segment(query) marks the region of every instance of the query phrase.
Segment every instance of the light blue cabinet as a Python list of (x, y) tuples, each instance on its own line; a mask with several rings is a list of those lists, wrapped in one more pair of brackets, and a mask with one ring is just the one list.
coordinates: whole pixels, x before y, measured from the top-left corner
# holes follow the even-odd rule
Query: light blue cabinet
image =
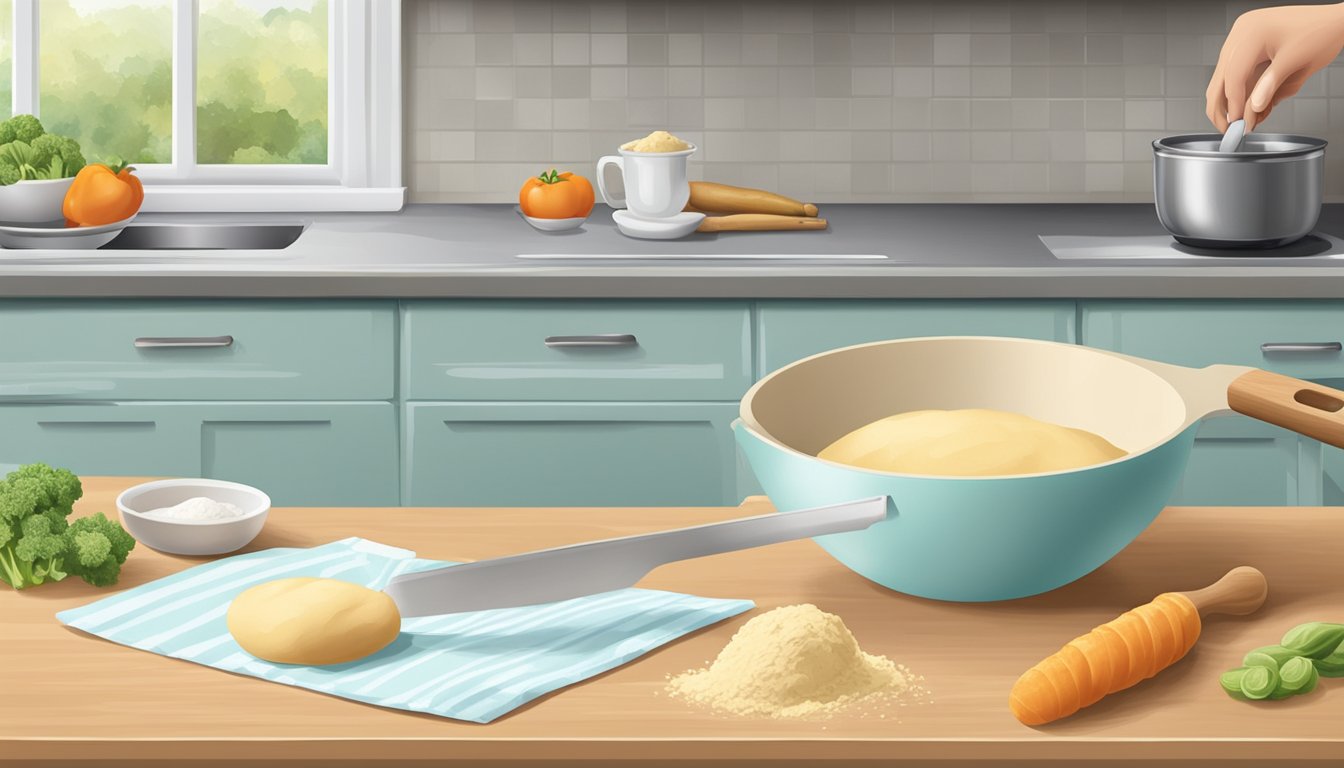
[(738, 411), (738, 403), (412, 403), (405, 406), (403, 504), (420, 506), (570, 506), (733, 505), (741, 501), (735, 444), (729, 426)]
[(764, 375), (784, 365), (810, 355), (840, 347), (882, 340), (926, 336), (964, 335), (1009, 336), (1071, 342), (1075, 341), (1076, 310), (1074, 301), (963, 301), (955, 300), (899, 301), (798, 300), (794, 301), (763, 301), (758, 304), (757, 332), (758, 374)]
[(310, 403), (156, 402), (0, 405), (0, 466), (40, 461), (69, 468), (78, 474), (207, 477), (243, 482), (266, 490), (275, 505), (358, 506), (388, 506), (397, 504), (398, 435), (396, 410), (391, 403)]
[[(1344, 341), (1344, 301), (1091, 301), (1080, 303), (1081, 342), (1087, 345), (1195, 368), (1219, 363), (1251, 366), (1338, 386), (1344, 379), (1344, 356), (1334, 351), (1273, 351), (1276, 345)], [(1339, 496), (1339, 482), (1331, 477), (1344, 478), (1344, 466), (1339, 450), (1280, 428), (1235, 415), (1206, 420), (1200, 427), (1181, 491), (1172, 503), (1196, 505), (1319, 505)]]
[(389, 400), (393, 397), (396, 303), (364, 301), (40, 301), (5, 301), (0, 310), (0, 402), (43, 400)]
[(750, 304), (741, 302), (575, 301), (504, 301), (409, 302), (404, 305), (401, 326), (403, 397), (410, 400), (639, 401), (729, 400), (739, 398), (752, 383)]

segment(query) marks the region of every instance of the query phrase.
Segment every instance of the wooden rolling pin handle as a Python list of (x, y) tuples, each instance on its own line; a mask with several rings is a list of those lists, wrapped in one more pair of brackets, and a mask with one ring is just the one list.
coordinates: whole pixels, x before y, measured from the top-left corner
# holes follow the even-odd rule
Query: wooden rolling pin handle
[(1188, 598), (1201, 615), (1215, 614), (1246, 615), (1258, 610), (1266, 600), (1268, 591), (1267, 582), (1262, 572), (1251, 566), (1241, 566), (1233, 569), (1216, 582), (1202, 589), (1178, 593)]
[(1228, 387), (1227, 394), (1228, 405), (1232, 410), (1344, 449), (1344, 391), (1263, 370), (1252, 370), (1235, 379)]
[(818, 214), (818, 209), (816, 205), (809, 203), (803, 205), (804, 216), (811, 217), (816, 217)]
[(818, 218), (796, 217), (768, 214), (734, 214), (721, 216), (709, 216), (698, 226), (698, 231), (704, 233), (735, 231), (823, 230), (827, 228), (827, 220)]

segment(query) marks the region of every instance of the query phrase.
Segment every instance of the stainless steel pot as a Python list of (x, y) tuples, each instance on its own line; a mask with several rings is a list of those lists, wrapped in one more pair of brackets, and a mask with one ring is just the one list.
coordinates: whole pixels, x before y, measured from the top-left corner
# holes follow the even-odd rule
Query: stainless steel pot
[(1324, 140), (1296, 134), (1249, 134), (1238, 152), (1219, 153), (1219, 134), (1188, 134), (1153, 141), (1155, 198), (1158, 217), (1164, 227), (1181, 243), (1202, 248), (1273, 248), (1293, 242), (1308, 234), (1317, 224), (1322, 198)]

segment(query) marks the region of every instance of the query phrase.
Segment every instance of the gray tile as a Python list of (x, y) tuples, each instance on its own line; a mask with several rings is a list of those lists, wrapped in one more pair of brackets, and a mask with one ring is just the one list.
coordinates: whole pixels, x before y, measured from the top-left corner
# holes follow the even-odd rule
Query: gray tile
[(683, 136), (688, 135), (684, 132), (689, 129), (698, 130), (703, 130), (705, 126), (704, 101), (700, 99), (669, 98), (667, 102), (668, 116), (668, 130), (679, 131)]
[(556, 163), (592, 162), (593, 158), (590, 153), (588, 136), (584, 133), (574, 132), (552, 132), (552, 144), (551, 151)]
[(628, 120), (626, 109), (628, 102), (622, 99), (603, 100), (597, 99), (589, 99), (589, 112), (591, 124), (595, 126), (607, 126), (628, 125)]
[(773, 96), (779, 94), (779, 69), (774, 67), (742, 67), (740, 73), (741, 95), (748, 96)]
[(627, 31), (627, 4), (618, 0), (592, 0), (589, 4), (588, 10), (589, 20), (589, 28), (592, 32), (609, 33), (621, 33)]
[(628, 42), (626, 34), (601, 34), (595, 33), (590, 36), (590, 53), (591, 63), (595, 65), (623, 65), (627, 63)]
[(552, 126), (552, 105), (550, 99), (529, 98), (513, 99), (514, 113), (514, 126), (524, 126), (530, 129), (541, 129), (550, 130)]
[(853, 31), (860, 33), (891, 33), (895, 31), (894, 24), (893, 4), (888, 2), (863, 2), (854, 4), (853, 9)]
[(773, 66), (779, 63), (779, 36), (775, 34), (764, 34), (748, 33), (741, 36), (741, 63), (745, 65), (760, 66)]
[(477, 67), (475, 71), (475, 94), (478, 99), (508, 99), (514, 97), (514, 71), (512, 67)]
[(864, 130), (890, 130), (893, 125), (892, 115), (893, 111), (893, 99), (887, 98), (855, 98), (851, 100), (851, 124), (853, 128)]
[(850, 129), (853, 124), (849, 98), (818, 98), (813, 101), (814, 111), (814, 124), (817, 129), (830, 130)]
[(1124, 34), (1122, 38), (1122, 62), (1128, 65), (1151, 65), (1165, 63), (1168, 48), (1166, 37), (1160, 34)]
[(779, 86), (779, 95), (787, 97), (810, 97), (816, 95), (816, 71), (810, 67), (781, 67), (777, 69)]
[(1009, 194), (1027, 192), (1045, 192), (1048, 188), (1048, 167), (1043, 164), (992, 162), (972, 164), (972, 191), (976, 193), (997, 194)]
[(780, 99), (776, 97), (749, 97), (744, 100), (744, 127), (748, 130), (758, 131), (765, 130), (777, 130), (780, 116)]
[(721, 96), (745, 96), (742, 86), (741, 67), (705, 67), (704, 71), (704, 92), (706, 96), (716, 97)]
[(1050, 147), (1048, 134), (1040, 131), (1015, 131), (1010, 134), (1011, 140), (1012, 160), (1016, 162), (1048, 162), (1050, 158)]
[(931, 32), (933, 28), (932, 15), (932, 3), (922, 0), (903, 1), (896, 3), (889, 3), (893, 14), (893, 29), (898, 34), (917, 34)]
[(1165, 90), (1167, 94), (1177, 97), (1190, 97), (1203, 96), (1212, 77), (1213, 67), (1193, 66), (1167, 66), (1164, 70)]
[(929, 101), (929, 127), (936, 130), (967, 129), (971, 128), (971, 102), (967, 99), (939, 99)]
[(711, 98), (704, 100), (704, 112), (705, 128), (709, 130), (742, 130), (746, 129), (745, 108), (745, 98)]
[(515, 69), (515, 97), (522, 98), (550, 98), (553, 94), (552, 86), (554, 70), (547, 68), (531, 67), (523, 69)]
[(702, 36), (695, 34), (679, 34), (668, 34), (668, 64), (675, 66), (698, 66), (703, 63)]
[(1152, 99), (1148, 100), (1130, 100), (1125, 103), (1123, 128), (1132, 130), (1141, 129), (1160, 129), (1165, 127), (1165, 102), (1160, 99)]
[(1157, 66), (1125, 66), (1124, 71), (1124, 96), (1129, 97), (1154, 96), (1163, 96), (1164, 73), (1162, 68)]
[(1011, 126), (1013, 130), (1043, 130), (1050, 128), (1050, 102), (1045, 99), (1024, 99), (1016, 98), (1011, 101), (1012, 116)]
[(930, 126), (930, 100), (926, 98), (894, 98), (892, 102), (891, 117), (893, 129), (898, 131), (905, 130), (927, 130)]
[(618, 67), (593, 67), (590, 71), (590, 93), (593, 98), (608, 99), (624, 98), (628, 95), (627, 86), (627, 69)]
[(1087, 131), (1085, 142), (1085, 159), (1089, 162), (1118, 162), (1123, 160), (1122, 132), (1118, 131)]
[(1198, 66), (1206, 64), (1211, 67), (1216, 63), (1216, 59), (1208, 61), (1205, 60), (1201, 37), (1194, 35), (1170, 34), (1163, 36), (1165, 45), (1165, 57), (1147, 63), (1164, 63), (1177, 66)]
[(474, 111), (475, 119), (474, 126), (478, 132), (484, 132), (504, 130), (510, 130), (519, 126), (514, 122), (515, 114), (512, 100), (478, 100)]
[(427, 153), (425, 159), (435, 162), (462, 161), (469, 161), (475, 159), (475, 133), (471, 131), (432, 131), (425, 134), (428, 141)]
[(427, 5), (433, 17), (432, 26), (432, 32), (471, 32), (473, 28), (473, 3), (465, 2), (420, 4), (420, 8)]
[(892, 92), (892, 69), (888, 67), (853, 67), (851, 71), (851, 93), (855, 96), (890, 96)]
[(813, 35), (803, 34), (777, 34), (778, 42), (777, 55), (779, 64), (783, 66), (796, 66), (809, 65), (814, 64)]
[(1011, 36), (1004, 34), (977, 34), (971, 36), (970, 51), (970, 60), (973, 65), (1007, 65), (1011, 63)]
[(884, 131), (853, 131), (850, 136), (851, 154), (851, 160), (857, 163), (880, 163), (890, 162), (892, 158), (892, 133)]
[(1012, 69), (1004, 67), (973, 67), (971, 71), (971, 94), (975, 97), (988, 97), (1005, 98), (1012, 95)]
[(1050, 92), (1049, 85), (1049, 75), (1050, 71), (1049, 67), (1027, 66), (1013, 66), (1012, 71), (1012, 97), (1019, 98), (1048, 97)]
[(589, 102), (588, 98), (558, 98), (552, 100), (552, 117), (553, 127), (558, 130), (580, 130), (587, 129), (590, 124)]
[(971, 128), (979, 130), (995, 130), (1007, 132), (1012, 129), (1013, 117), (1012, 102), (1006, 99), (977, 99), (971, 101)]
[(962, 131), (938, 131), (930, 134), (930, 156), (933, 161), (941, 163), (968, 162), (970, 158), (970, 132)]
[(1201, 99), (1166, 99), (1166, 116), (1165, 129), (1173, 132), (1209, 130), (1210, 126), (1205, 113), (1205, 101)]
[(1085, 167), (1085, 192), (1121, 192), (1124, 188), (1124, 169), (1122, 163), (1094, 163), (1088, 162)]
[(1050, 64), (1050, 36), (1042, 34), (1012, 34), (1011, 39), (1011, 63), (1016, 64)]
[(942, 97), (967, 97), (971, 95), (969, 67), (940, 67), (933, 68), (933, 81), (934, 95)]
[(513, 54), (513, 34), (476, 34), (475, 39), (476, 64), (485, 65), (509, 65), (514, 63)]
[(667, 36), (662, 34), (628, 34), (627, 62), (631, 65), (642, 66), (659, 66), (668, 64), (668, 43)]
[(552, 31), (558, 33), (587, 32), (591, 29), (589, 15), (590, 3), (585, 0), (557, 0), (551, 4), (551, 19)]
[(970, 53), (970, 34), (934, 34), (933, 39), (933, 53), (935, 65), (965, 66), (971, 62)]
[(1080, 67), (1069, 67), (1058, 66), (1050, 68), (1050, 78), (1049, 95), (1053, 98), (1081, 98), (1086, 95), (1084, 78), (1085, 70)]
[(1012, 133), (1005, 131), (978, 131), (972, 133), (971, 144), (971, 154), (972, 160), (978, 163), (1008, 161), (1012, 159)]
[(933, 9), (933, 29), (934, 33), (969, 31), (972, 8), (964, 2), (955, 0), (951, 2), (945, 2), (935, 3)]
[(931, 134), (926, 131), (898, 131), (890, 134), (891, 146), (889, 153), (892, 160), (899, 162), (921, 162), (931, 160)]
[(590, 42), (588, 33), (555, 33), (552, 38), (552, 60), (555, 65), (587, 65), (590, 61)]
[(810, 97), (780, 97), (779, 102), (779, 130), (808, 130), (816, 127), (816, 100)]
[(512, 43), (513, 55), (513, 64), (525, 66), (548, 66), (552, 64), (552, 36), (548, 33), (531, 32), (514, 34)]
[(1118, 34), (1088, 34), (1085, 38), (1085, 59), (1087, 64), (1123, 64), (1123, 37)]
[(1050, 106), (1050, 129), (1055, 130), (1082, 130), (1085, 126), (1085, 102), (1080, 100), (1052, 100)]
[(856, 65), (879, 65), (890, 66), (895, 62), (895, 36), (888, 34), (853, 34), (850, 41), (850, 62)]
[(469, 66), (475, 64), (475, 51), (476, 39), (474, 35), (460, 34), (417, 34), (412, 37), (414, 44), (414, 59), (416, 67)]
[(1123, 147), (1123, 160), (1127, 162), (1152, 161), (1153, 152), (1152, 143), (1155, 139), (1165, 135), (1165, 131), (1126, 131), (1122, 139)]
[(932, 36), (926, 35), (917, 35), (899, 34), (894, 37), (893, 63), (898, 66), (925, 65), (932, 64), (933, 59), (932, 42)]
[[(893, 164), (893, 192), (899, 194), (920, 193), (920, 199), (927, 199), (924, 195), (931, 190), (930, 180), (932, 176), (929, 163), (919, 162), (906, 162)], [(969, 167), (965, 172), (969, 175)]]
[(1087, 66), (1085, 70), (1085, 93), (1088, 98), (1116, 98), (1124, 96), (1125, 91), (1125, 68), (1117, 66)]
[(703, 56), (705, 64), (717, 66), (733, 66), (741, 64), (742, 44), (742, 35), (738, 33), (708, 33), (703, 36)]
[(475, 0), (471, 7), (472, 31), (479, 33), (511, 33), (514, 29), (513, 3), (499, 0)]
[(514, 15), (513, 32), (518, 33), (548, 33), (552, 31), (552, 4), (547, 0), (514, 0)]
[(1125, 101), (1118, 99), (1088, 99), (1085, 104), (1085, 129), (1090, 130), (1117, 130), (1124, 127), (1126, 116)]
[(846, 33), (819, 33), (813, 36), (813, 58), (815, 63), (819, 65), (830, 65), (849, 64), (851, 55), (850, 35)]
[(672, 67), (667, 71), (667, 87), (669, 96), (678, 98), (699, 97), (703, 95), (703, 72), (701, 68)]
[(1056, 193), (1080, 193), (1084, 191), (1084, 164), (1080, 162), (1067, 163), (1063, 162), (1054, 162), (1049, 165), (1049, 191)]
[(587, 67), (560, 67), (552, 70), (552, 95), (556, 98), (588, 98), (591, 93), (591, 69)]
[(968, 162), (935, 162), (928, 165), (929, 177), (926, 182), (925, 190), (934, 194), (962, 195), (969, 194), (971, 186), (972, 165)]
[(973, 4), (970, 17), (970, 31), (974, 33), (1004, 33), (1011, 32), (1011, 9), (1008, 4), (997, 0), (992, 0), (987, 2), (977, 2)]
[(1051, 34), (1049, 42), (1049, 53), (1051, 65), (1082, 65), (1085, 61), (1085, 46), (1084, 35), (1080, 34)]
[(816, 96), (833, 97), (846, 97), (852, 95), (852, 83), (853, 79), (850, 67), (817, 67), (814, 74), (815, 79), (814, 86)]
[(668, 122), (668, 101), (664, 99), (646, 99), (632, 98), (625, 101), (627, 125), (652, 130), (664, 128)]
[(668, 87), (669, 73), (668, 68), (658, 67), (633, 67), (628, 69), (626, 77), (629, 95), (647, 98), (663, 98), (670, 95)]
[(851, 191), (856, 195), (882, 195), (890, 193), (893, 189), (893, 177), (894, 169), (892, 164), (884, 162), (865, 161), (853, 163), (851, 170)]
[(641, 33), (648, 32), (659, 33), (668, 31), (668, 19), (677, 13), (677, 7), (663, 0), (656, 0), (652, 2), (626, 2), (626, 19), (627, 31), (634, 33)]
[(1085, 158), (1085, 135), (1081, 130), (1065, 131), (1053, 130), (1048, 133), (1050, 148), (1050, 158), (1052, 162), (1082, 162)]

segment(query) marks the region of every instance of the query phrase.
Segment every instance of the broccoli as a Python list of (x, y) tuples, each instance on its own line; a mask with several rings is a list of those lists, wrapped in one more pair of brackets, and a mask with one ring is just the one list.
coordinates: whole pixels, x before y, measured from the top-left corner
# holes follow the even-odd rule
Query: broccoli
[(120, 567), (136, 543), (118, 524), (101, 513), (67, 522), (75, 501), (82, 496), (82, 487), (78, 478), (71, 472), (36, 463), (23, 466), (0, 481), (0, 579), (17, 589), (63, 579), (74, 574), (94, 586), (106, 586), (116, 582)]
[(29, 143), (46, 132), (38, 118), (30, 114), (20, 114), (0, 122), (0, 144), (7, 144), (16, 140)]
[(78, 142), (71, 138), (46, 133), (36, 117), (26, 114), (13, 117), (0, 123), (0, 185), (9, 185), (21, 180), (50, 180), (72, 177), (87, 164)]

